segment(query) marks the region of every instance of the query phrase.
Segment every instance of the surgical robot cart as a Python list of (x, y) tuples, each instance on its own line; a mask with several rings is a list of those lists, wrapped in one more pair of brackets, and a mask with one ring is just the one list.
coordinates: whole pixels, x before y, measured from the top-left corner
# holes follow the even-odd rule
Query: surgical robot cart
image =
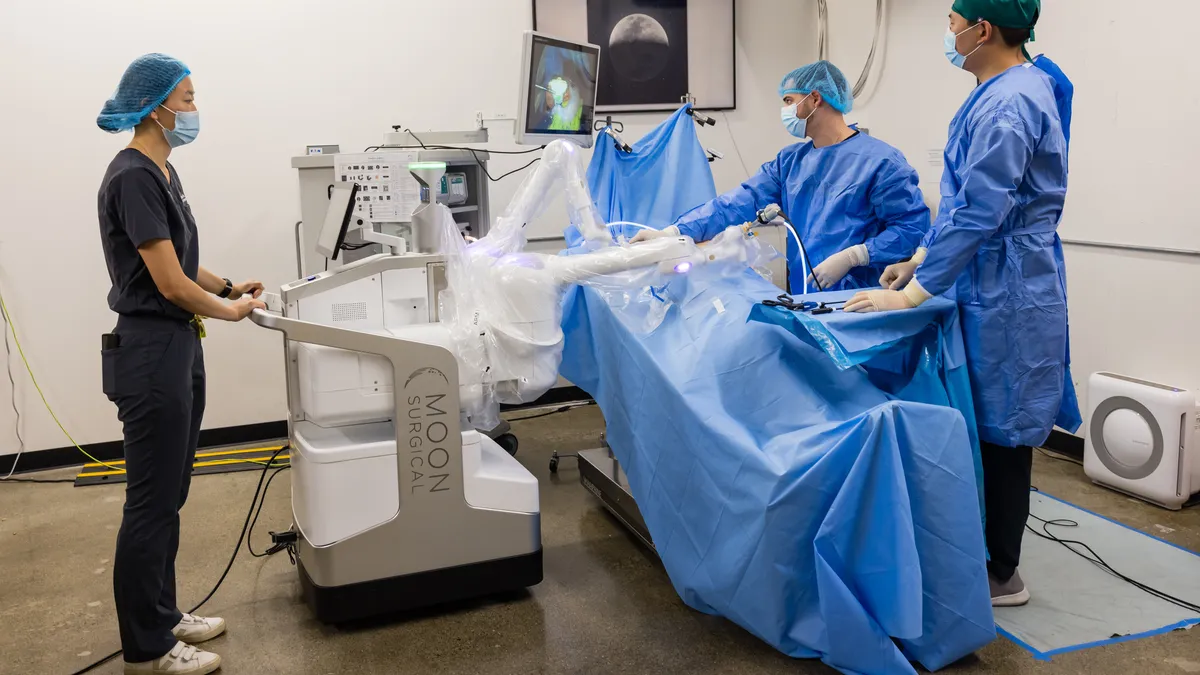
[[(438, 292), (446, 287), (445, 257), (434, 253), (387, 253), (369, 256), (282, 286), (278, 313), (257, 311), (252, 318), (258, 325), (283, 332), (291, 451), (294, 526), (298, 533), (297, 562), (305, 599), (321, 621), (336, 622), (532, 586), (543, 578), (537, 480), (493, 440), (466, 425), (460, 413), (459, 370), (453, 354), (437, 343)], [(325, 257), (336, 258), (352, 224), (362, 223), (353, 213), (355, 187), (339, 183), (329, 190), (327, 214), (316, 247)], [(426, 185), (437, 184), (447, 165), (425, 162), (413, 171)], [(424, 189), (414, 225), (433, 209), (429, 189)]]
[[(694, 265), (731, 258), (744, 268), (745, 247), (739, 243), (702, 252), (686, 237), (660, 239), (631, 247), (614, 245), (587, 191), (577, 148), (563, 140), (547, 145), (542, 160), (488, 236), (467, 247), (459, 223), (432, 190), (447, 169), (445, 162), (418, 162), (407, 166), (422, 187), (410, 232), (428, 243), (441, 233), (434, 252), (413, 252), (406, 242), (380, 232), (354, 212), (356, 184), (333, 184), (316, 247), (320, 254), (336, 260), (354, 226), (386, 251), (284, 284), (273, 307), (252, 313), (255, 324), (283, 333), (291, 452), (292, 500), (298, 567), (305, 598), (321, 621), (336, 622), (529, 587), (542, 579), (539, 493), (536, 477), (476, 426), (488, 427), (498, 418), (499, 404), (533, 401), (555, 385), (562, 350), (561, 303), (565, 287), (640, 269), (659, 274), (684, 273)], [(564, 185), (570, 218), (591, 243), (591, 251), (571, 257), (523, 253), (524, 227), (547, 205), (549, 192)]]

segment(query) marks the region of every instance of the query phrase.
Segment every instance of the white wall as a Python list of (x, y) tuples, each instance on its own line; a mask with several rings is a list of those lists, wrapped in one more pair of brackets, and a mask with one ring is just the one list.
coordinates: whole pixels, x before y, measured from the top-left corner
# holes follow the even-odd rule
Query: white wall
[[(115, 322), (105, 303), (108, 283), (97, 233), (95, 193), (107, 164), (129, 137), (106, 135), (95, 127), (94, 118), (130, 60), (150, 50), (176, 55), (192, 67), (204, 127), (199, 141), (172, 156), (200, 225), (202, 265), (234, 280), (255, 276), (276, 287), (294, 277), (293, 225), (299, 216), (298, 193), (290, 159), (310, 143), (337, 143), (348, 151), (379, 143), (392, 123), (417, 129), (470, 129), (477, 109), (490, 116), (515, 114), (520, 32), (531, 26), (531, 0), (464, 0), (418, 1), (215, 0), (186, 4), (142, 0), (70, 1), (54, 3), (0, 2), (0, 124), (6, 139), (0, 187), (0, 282), (35, 374), (59, 418), (80, 444), (120, 438), (114, 409), (100, 392), (99, 335)], [(815, 15), (810, 6), (785, 0), (741, 0), (737, 16), (738, 40), (738, 109), (701, 132), (704, 144), (727, 153), (714, 167), (719, 189), (727, 189), (745, 177), (730, 139), (731, 128), (750, 171), (771, 157), (789, 139), (778, 123), (775, 87), (782, 72), (815, 58), (815, 45), (803, 40), (786, 43), (758, 37), (764, 25), (785, 26), (796, 35), (809, 35)], [(233, 325), (212, 323), (205, 343), (209, 386), (207, 428), (284, 419), (285, 412), (279, 338), (248, 323)], [(27, 451), (67, 445), (14, 356), (12, 360)], [(7, 385), (0, 387), (0, 455), (17, 451)], [(631, 143), (665, 116), (623, 116)], [(531, 234), (559, 234), (563, 210), (556, 202)], [(515, 175), (492, 189), (493, 213), (498, 213), (521, 181)], [(492, 123), (495, 149), (513, 149), (510, 123)], [(527, 158), (495, 158), (493, 173), (519, 167)]]

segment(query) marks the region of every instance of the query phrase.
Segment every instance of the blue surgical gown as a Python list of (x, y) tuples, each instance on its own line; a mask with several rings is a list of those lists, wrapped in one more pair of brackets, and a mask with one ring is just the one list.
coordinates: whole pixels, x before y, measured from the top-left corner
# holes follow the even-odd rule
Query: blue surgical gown
[[(787, 147), (742, 185), (685, 214), (675, 223), (682, 233), (702, 242), (712, 238), (727, 226), (752, 220), (759, 210), (773, 203), (780, 205), (807, 249), (810, 266), (818, 265), (827, 258), (853, 245), (866, 244), (871, 264), (853, 269), (835, 289), (876, 287), (884, 267), (911, 257), (930, 226), (930, 213), (920, 191), (918, 174), (897, 149), (862, 132), (839, 144), (816, 149), (809, 141)], [(791, 289), (797, 293), (804, 285), (800, 253), (789, 234), (787, 248)]]
[(929, 253), (915, 276), (927, 292), (938, 295), (953, 289), (958, 300), (980, 440), (1007, 447), (1039, 445), (1046, 440), (1061, 410), (1067, 385), (1067, 313), (1065, 268), (1061, 242), (1056, 232), (1063, 210), (1067, 187), (1067, 149), (1054, 80), (1038, 67), (1030, 64), (1014, 67), (974, 89), (950, 124), (938, 217), (925, 242)]

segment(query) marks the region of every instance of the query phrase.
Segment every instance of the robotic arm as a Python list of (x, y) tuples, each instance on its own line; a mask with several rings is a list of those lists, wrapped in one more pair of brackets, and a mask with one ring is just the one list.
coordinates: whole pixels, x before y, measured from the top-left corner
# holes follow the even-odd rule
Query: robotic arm
[[(736, 274), (769, 258), (769, 249), (739, 226), (732, 226), (702, 249), (687, 237), (665, 237), (633, 245), (617, 246), (599, 214), (586, 184), (578, 147), (561, 139), (546, 146), (542, 163), (523, 184), (489, 235), (466, 247), (448, 211), (443, 214), (443, 251), (448, 257), (448, 304), (454, 309), (451, 332), (460, 348), (455, 351), (466, 371), (474, 372), (480, 381), (491, 382), (496, 403), (520, 403), (535, 399), (555, 384), (562, 348), (561, 307), (564, 290), (571, 284), (628, 285), (635, 296), (647, 283), (647, 275), (619, 276), (623, 273), (640, 270), (662, 277), (687, 273), (699, 266), (725, 262)], [(546, 255), (523, 252), (525, 225), (540, 215), (559, 184), (563, 182), (570, 221), (585, 236), (587, 252), (570, 255)], [(764, 212), (767, 222), (775, 216)]]
[(594, 249), (613, 245), (607, 228), (596, 207), (588, 189), (578, 146), (565, 140), (555, 140), (545, 147), (540, 164), (522, 184), (502, 216), (500, 216), (489, 234), (474, 245), (501, 254), (518, 252), (525, 247), (524, 227), (542, 213), (559, 185), (565, 181), (565, 192), (570, 223), (576, 226)]
[(688, 237), (671, 237), (653, 240), (629, 247), (612, 246), (594, 252), (571, 256), (547, 256), (546, 266), (555, 284), (575, 284), (584, 283), (596, 277), (610, 275), (641, 268), (656, 268), (661, 274), (682, 274), (691, 270), (698, 248)]

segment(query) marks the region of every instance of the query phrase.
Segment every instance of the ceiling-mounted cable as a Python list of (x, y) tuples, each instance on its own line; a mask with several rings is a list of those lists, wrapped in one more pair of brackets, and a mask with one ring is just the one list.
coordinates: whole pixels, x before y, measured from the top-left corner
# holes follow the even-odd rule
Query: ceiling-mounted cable
[(876, 0), (876, 17), (873, 38), (871, 48), (864, 67), (859, 79), (853, 89), (853, 94), (856, 98), (864, 91), (869, 79), (876, 53), (882, 29), (883, 18), (885, 11), (884, 0)]
[[(861, 94), (865, 89), (870, 77), (882, 32), (883, 18), (885, 14), (885, 5), (884, 0), (876, 0), (876, 13), (873, 40), (864, 68), (852, 91), (855, 97)], [(828, 60), (828, 36), (829, 16), (827, 0), (817, 0), (818, 18), (818, 56), (820, 60)]]
[(826, 0), (817, 0), (818, 16), (818, 56), (820, 60), (827, 60), (828, 9)]

